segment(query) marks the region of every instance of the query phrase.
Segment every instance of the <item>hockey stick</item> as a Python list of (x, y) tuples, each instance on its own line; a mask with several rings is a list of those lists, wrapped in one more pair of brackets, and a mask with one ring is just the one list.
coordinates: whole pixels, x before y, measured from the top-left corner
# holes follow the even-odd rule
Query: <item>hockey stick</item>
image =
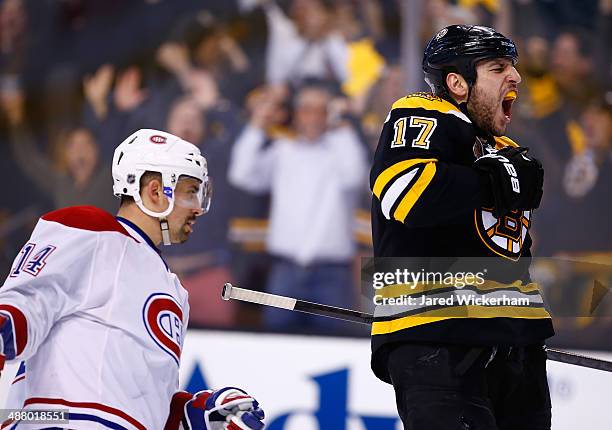
[[(310, 302), (282, 296), (255, 291), (233, 286), (231, 283), (226, 283), (223, 288), (222, 295), (223, 300), (228, 300), (233, 299), (278, 308), (334, 318), (364, 324), (372, 324), (374, 318), (372, 314), (326, 305)], [(547, 355), (547, 359), (567, 364), (599, 370), (612, 372), (612, 362), (550, 348), (545, 348)]]
[(228, 300), (233, 299), (289, 310), (297, 311), (316, 315), (320, 315), (353, 322), (365, 324), (371, 324), (374, 317), (370, 314), (347, 309), (320, 304), (272, 294), (254, 291), (233, 286), (231, 283), (226, 283), (223, 288), (222, 295), (223, 300)]

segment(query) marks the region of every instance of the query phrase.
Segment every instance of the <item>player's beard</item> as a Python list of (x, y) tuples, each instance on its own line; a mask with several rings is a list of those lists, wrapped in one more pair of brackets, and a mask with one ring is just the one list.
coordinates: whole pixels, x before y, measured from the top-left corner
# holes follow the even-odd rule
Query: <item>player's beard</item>
[(494, 95), (488, 95), (476, 85), (474, 85), (471, 90), (470, 97), (467, 105), (467, 109), (471, 119), (479, 129), (487, 133), (495, 136), (499, 136), (503, 135), (507, 126), (497, 127), (495, 123), (496, 115), (499, 108), (500, 102)]
[(186, 230), (186, 226), (182, 226), (184, 227), (177, 233), (177, 239), (176, 243), (182, 243), (186, 242), (189, 236), (189, 232), (188, 234)]
[(177, 244), (183, 243), (187, 241), (192, 230), (193, 230), (193, 225), (190, 231), (187, 223), (191, 220), (186, 220), (181, 226), (174, 231), (171, 231), (171, 242)]

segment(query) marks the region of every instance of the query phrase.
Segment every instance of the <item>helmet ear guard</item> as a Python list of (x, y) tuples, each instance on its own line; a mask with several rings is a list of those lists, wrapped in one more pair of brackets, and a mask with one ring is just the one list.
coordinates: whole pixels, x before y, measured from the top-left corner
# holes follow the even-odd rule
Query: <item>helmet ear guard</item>
[(451, 25), (440, 30), (429, 42), (424, 52), (422, 66), (426, 81), (434, 94), (441, 96), (449, 96), (446, 84), (446, 76), (450, 73), (457, 73), (463, 76), (471, 90), (476, 81), (476, 63), (482, 60), (494, 58), (510, 58), (515, 65), (519, 57), (515, 44), (508, 38), (491, 28), (483, 26), (465, 25)]
[[(156, 212), (149, 209), (145, 206), (140, 194), (140, 184), (138, 184), (138, 191), (134, 193), (133, 197), (136, 204), (143, 212), (152, 217), (163, 218), (167, 217), (172, 211), (174, 207), (174, 189), (176, 185), (176, 180), (173, 175), (169, 180), (167, 177), (168, 175), (161, 172), (156, 172), (161, 174), (162, 178), (162, 191), (169, 203), (168, 207), (163, 212)], [(141, 172), (140, 177), (146, 172)]]

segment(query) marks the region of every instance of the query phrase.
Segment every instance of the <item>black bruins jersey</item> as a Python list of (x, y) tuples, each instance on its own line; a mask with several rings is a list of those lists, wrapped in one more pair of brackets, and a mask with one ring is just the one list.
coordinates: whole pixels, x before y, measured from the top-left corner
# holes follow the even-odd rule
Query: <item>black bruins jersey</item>
[[(550, 317), (544, 306), (538, 287), (529, 280), (531, 211), (515, 211), (501, 219), (494, 217), (492, 208), (480, 207), (485, 198), (487, 183), (482, 174), (472, 167), (474, 161), (487, 147), (517, 146), (507, 137), (484, 139), (477, 136), (477, 129), (461, 109), (450, 102), (427, 93), (415, 93), (402, 98), (394, 103), (383, 127), (370, 175), (370, 186), (373, 194), (372, 209), (372, 232), (375, 257), (412, 257), (423, 263), (422, 268), (429, 270), (426, 262), (451, 257), (476, 257), (494, 261), (499, 276), (489, 275), (483, 285), (471, 285), (460, 292), (463, 296), (498, 297), (502, 294), (527, 299), (529, 304), (490, 306), (468, 305), (455, 301), (448, 305), (419, 305), (426, 298), (457, 297), (457, 289), (444, 285), (422, 285), (410, 288), (400, 285), (393, 285), (380, 290), (383, 297), (412, 296), (414, 303), (401, 306), (376, 306), (372, 328), (372, 367), (377, 376), (388, 382), (386, 371), (385, 346), (402, 341), (452, 343), (472, 345), (525, 345), (540, 342), (554, 334)], [(505, 268), (513, 277), (502, 276)]]

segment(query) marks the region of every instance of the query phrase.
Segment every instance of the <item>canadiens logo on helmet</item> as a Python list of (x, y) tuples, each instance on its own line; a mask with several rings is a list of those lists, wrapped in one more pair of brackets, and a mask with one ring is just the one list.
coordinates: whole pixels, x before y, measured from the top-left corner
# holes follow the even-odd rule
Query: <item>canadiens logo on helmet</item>
[(150, 141), (155, 144), (164, 144), (167, 142), (167, 138), (163, 136), (159, 135), (154, 135), (150, 137)]
[(168, 294), (160, 293), (154, 293), (146, 301), (143, 308), (143, 321), (149, 335), (158, 346), (173, 358), (178, 366), (180, 358), (182, 345), (183, 319), (183, 313), (181, 308), (174, 298)]

